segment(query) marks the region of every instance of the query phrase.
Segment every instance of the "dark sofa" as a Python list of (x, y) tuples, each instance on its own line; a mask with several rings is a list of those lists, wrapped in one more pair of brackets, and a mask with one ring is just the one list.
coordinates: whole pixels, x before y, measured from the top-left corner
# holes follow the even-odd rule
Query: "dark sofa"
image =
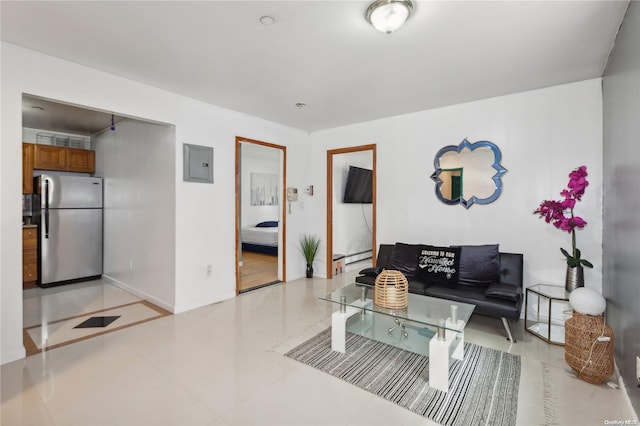
[[(442, 298), (476, 305), (474, 313), (493, 317), (501, 318), (508, 340), (515, 343), (510, 329), (509, 320), (519, 320), (523, 298), (523, 254), (499, 252), (498, 245), (438, 247), (397, 243), (380, 245), (376, 266), (362, 270), (355, 280), (360, 285), (374, 286), (377, 275), (386, 268), (400, 270), (407, 278), (409, 285), (409, 292), (434, 297)], [(447, 257), (437, 257), (444, 252)], [(436, 256), (430, 257), (433, 252)]]

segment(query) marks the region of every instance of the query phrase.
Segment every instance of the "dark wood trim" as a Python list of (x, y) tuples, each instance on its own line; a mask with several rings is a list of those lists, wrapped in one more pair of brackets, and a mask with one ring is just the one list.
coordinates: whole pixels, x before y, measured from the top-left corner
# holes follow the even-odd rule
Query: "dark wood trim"
[(375, 266), (377, 251), (377, 156), (377, 144), (368, 144), (359, 146), (335, 149), (327, 151), (327, 175), (326, 191), (327, 195), (326, 204), (327, 208), (326, 215), (326, 268), (327, 266), (326, 274), (327, 278), (333, 278), (333, 262), (332, 258), (333, 252), (332, 248), (333, 244), (333, 155), (372, 150), (372, 192), (372, 261)]
[(240, 220), (239, 216), (240, 210), (240, 146), (241, 142), (245, 142), (281, 150), (283, 155), (282, 168), (283, 186), (282, 184), (280, 199), (280, 206), (282, 242), (282, 282), (286, 282), (286, 250), (287, 246), (286, 221), (287, 218), (285, 204), (286, 197), (287, 177), (286, 173), (287, 167), (287, 155), (286, 146), (279, 145), (267, 142), (236, 136), (235, 161), (235, 264), (236, 286), (236, 294), (239, 294), (239, 280), (240, 276), (239, 267), (239, 255), (240, 247), (239, 243), (240, 239)]

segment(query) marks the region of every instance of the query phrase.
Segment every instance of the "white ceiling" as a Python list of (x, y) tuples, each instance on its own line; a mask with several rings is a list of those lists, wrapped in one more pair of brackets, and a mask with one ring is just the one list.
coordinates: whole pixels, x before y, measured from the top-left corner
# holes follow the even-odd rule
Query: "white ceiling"
[[(308, 131), (323, 129), (601, 76), (629, 1), (419, 1), (405, 26), (389, 36), (376, 31), (363, 18), (369, 1), (272, 1), (128, 2), (56, 2), (0, 1), (2, 40), (210, 103)], [(266, 27), (258, 21), (263, 14), (275, 18), (275, 24)], [(294, 104), (304, 102), (307, 106), (300, 111)]]

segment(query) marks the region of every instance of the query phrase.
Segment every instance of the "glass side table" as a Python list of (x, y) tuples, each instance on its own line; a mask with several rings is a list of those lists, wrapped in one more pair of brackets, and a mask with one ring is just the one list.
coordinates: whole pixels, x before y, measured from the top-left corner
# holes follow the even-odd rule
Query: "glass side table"
[[(561, 286), (538, 284), (526, 289), (525, 323), (525, 327), (527, 331), (548, 343), (559, 345), (565, 345), (565, 331), (564, 320), (554, 322), (553, 314), (558, 312), (559, 308), (561, 316), (568, 309), (569, 293)], [(531, 318), (529, 318), (529, 309), (532, 308)]]

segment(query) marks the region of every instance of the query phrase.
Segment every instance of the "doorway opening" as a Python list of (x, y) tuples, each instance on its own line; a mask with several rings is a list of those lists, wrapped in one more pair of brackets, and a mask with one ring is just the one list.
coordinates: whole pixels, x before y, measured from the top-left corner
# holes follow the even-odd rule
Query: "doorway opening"
[[(169, 124), (92, 108), (88, 106), (22, 93), (23, 200), (32, 199), (31, 209), (23, 209), (23, 220), (37, 236), (27, 247), (29, 256), (23, 259), (23, 270), (33, 271), (32, 280), (40, 285), (23, 286), (22, 303), (23, 341), (28, 354), (71, 343), (168, 314), (175, 301), (175, 180), (175, 126)], [(100, 182), (99, 207), (92, 205), (93, 227), (82, 226), (69, 220), (47, 221), (34, 206), (43, 194), (33, 182), (41, 174), (58, 178), (69, 178), (92, 179), (91, 186)], [(119, 318), (95, 330), (79, 335), (74, 327), (89, 319), (104, 316)], [(78, 252), (90, 250), (92, 254), (91, 262), (99, 263), (99, 271), (93, 269), (88, 273), (87, 259), (79, 260)], [(77, 262), (72, 274), (57, 280), (52, 271), (61, 271), (72, 260)], [(43, 245), (43, 228), (45, 238), (51, 240), (54, 228), (61, 243)], [(71, 155), (90, 160), (70, 162)], [(61, 332), (52, 337), (50, 333), (53, 328)], [(88, 281), (94, 275), (102, 278)], [(112, 316), (114, 309), (122, 313)], [(162, 230), (160, 239), (157, 230)]]
[(236, 174), (235, 179), (236, 189), (235, 193), (236, 211), (236, 293), (238, 294), (273, 284), (286, 281), (286, 216), (283, 209), (286, 181), (286, 147), (266, 142), (239, 137), (236, 137)]
[(346, 265), (370, 258), (375, 265), (376, 254), (376, 145), (372, 144), (327, 151), (327, 241), (326, 250), (327, 278), (333, 277), (336, 273), (340, 273)]

